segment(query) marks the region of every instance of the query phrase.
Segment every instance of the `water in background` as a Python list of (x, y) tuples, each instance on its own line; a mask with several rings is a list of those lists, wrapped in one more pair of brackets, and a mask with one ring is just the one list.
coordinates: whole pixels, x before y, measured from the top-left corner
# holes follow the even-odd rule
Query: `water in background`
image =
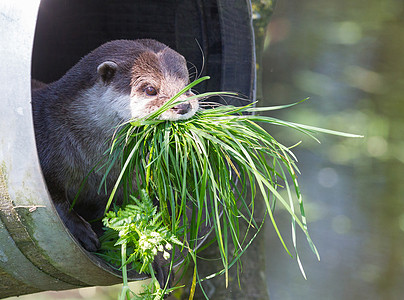
[[(298, 165), (301, 171), (300, 184), (306, 203), (306, 211), (311, 235), (322, 257), (319, 263), (311, 251), (303, 235), (299, 235), (300, 254), (308, 279), (304, 280), (295, 261), (284, 251), (269, 222), (265, 233), (267, 237), (266, 272), (271, 300), (306, 299), (404, 299), (404, 186), (402, 177), (404, 173), (404, 2), (400, 0), (368, 1), (333, 0), (279, 1), (269, 27), (263, 63), (263, 89), (264, 99), (258, 104), (263, 106), (292, 103), (310, 96), (309, 101), (292, 108), (271, 114), (282, 119), (365, 135), (364, 139), (350, 139), (317, 134), (321, 145), (304, 136), (276, 128), (269, 128), (282, 143), (291, 145), (300, 140), (304, 141), (294, 152), (299, 160)], [(278, 205), (277, 219), (286, 238), (290, 235), (289, 214)]]

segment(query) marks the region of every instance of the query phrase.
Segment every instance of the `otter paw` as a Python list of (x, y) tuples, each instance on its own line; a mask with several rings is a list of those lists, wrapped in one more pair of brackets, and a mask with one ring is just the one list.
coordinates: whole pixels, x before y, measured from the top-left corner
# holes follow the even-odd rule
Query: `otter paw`
[(71, 232), (76, 239), (81, 245), (84, 248), (88, 251), (93, 252), (97, 251), (100, 247), (101, 245), (97, 235), (96, 234), (91, 227), (90, 224), (83, 219), (82, 220), (81, 217), (79, 222), (75, 222), (70, 227), (68, 226)]

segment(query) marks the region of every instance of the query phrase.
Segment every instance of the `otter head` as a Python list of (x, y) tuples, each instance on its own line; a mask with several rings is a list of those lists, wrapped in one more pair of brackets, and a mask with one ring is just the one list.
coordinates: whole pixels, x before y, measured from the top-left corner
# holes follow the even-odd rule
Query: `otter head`
[[(99, 76), (103, 83), (107, 85), (114, 82), (117, 75), (123, 67), (128, 86), (127, 93), (124, 101), (118, 101), (122, 107), (122, 102), (128, 103), (124, 110), (130, 114), (130, 119), (137, 119), (142, 118), (154, 112), (184, 88), (189, 82), (189, 75), (186, 64), (185, 58), (167, 46), (160, 43), (156, 42), (157, 47), (144, 47), (139, 50), (130, 65), (126, 64), (123, 66), (116, 62), (108, 60), (98, 65), (97, 71)], [(158, 118), (164, 120), (168, 120), (173, 121), (187, 119), (193, 116), (199, 107), (197, 99), (187, 99), (194, 94), (190, 91), (188, 91), (178, 98), (179, 104), (161, 114)]]

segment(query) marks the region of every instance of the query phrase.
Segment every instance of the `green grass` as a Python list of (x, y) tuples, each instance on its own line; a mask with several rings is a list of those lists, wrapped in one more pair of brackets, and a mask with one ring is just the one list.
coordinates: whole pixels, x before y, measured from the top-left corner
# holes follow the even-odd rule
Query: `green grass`
[[(161, 225), (182, 242), (180, 248), (187, 248), (191, 256), (195, 261), (195, 248), (206, 233), (201, 233), (201, 228), (211, 227), (220, 253), (225, 279), (228, 283), (228, 270), (240, 257), (252, 241), (247, 238), (247, 233), (240, 231), (240, 223), (245, 222), (250, 230), (258, 232), (260, 228), (254, 219), (256, 194), (260, 193), (265, 201), (266, 212), (280, 241), (285, 249), (291, 256), (295, 255), (302, 273), (305, 277), (299, 257), (296, 240), (296, 227), (303, 231), (313, 252), (319, 259), (319, 254), (308, 232), (302, 197), (298, 183), (299, 170), (296, 165), (296, 159), (290, 147), (284, 146), (258, 124), (268, 124), (287, 127), (296, 130), (317, 140), (314, 133), (324, 133), (350, 137), (358, 136), (285, 121), (266, 116), (255, 115), (255, 113), (290, 107), (296, 104), (283, 106), (262, 108), (254, 108), (252, 104), (242, 107), (220, 106), (210, 109), (201, 109), (191, 119), (172, 122), (157, 119), (162, 112), (178, 104), (177, 97), (208, 77), (204, 77), (192, 83), (157, 111), (145, 118), (124, 124), (116, 134), (109, 155), (109, 161), (105, 168), (107, 174), (113, 164), (121, 163), (122, 171), (110, 196), (106, 210), (110, 210), (117, 190), (123, 188), (125, 197), (124, 206), (130, 203), (130, 195), (139, 195), (139, 191), (144, 190), (149, 197), (158, 200)], [(291, 217), (293, 253), (288, 247), (277, 225), (273, 213), (276, 202), (287, 210)], [(216, 95), (236, 96), (232, 93), (206, 93), (192, 97), (205, 98)], [(280, 186), (286, 190), (286, 198), (279, 193)], [(294, 199), (297, 199), (298, 213), (294, 209)], [(194, 279), (200, 281), (197, 271)]]

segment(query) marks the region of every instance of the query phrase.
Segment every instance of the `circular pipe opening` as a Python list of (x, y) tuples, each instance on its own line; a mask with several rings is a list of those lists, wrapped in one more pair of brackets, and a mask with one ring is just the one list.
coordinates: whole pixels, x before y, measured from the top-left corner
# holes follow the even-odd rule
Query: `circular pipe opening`
[(91, 285), (107, 285), (119, 282), (119, 274), (93, 255), (83, 250), (71, 237), (61, 222), (53, 206), (42, 177), (36, 152), (30, 98), (30, 77), (48, 83), (58, 79), (83, 56), (105, 42), (116, 39), (153, 38), (166, 44), (186, 57), (190, 68), (194, 65), (201, 75), (208, 75), (212, 78), (198, 87), (201, 91), (234, 91), (246, 96), (250, 100), (224, 99), (217, 100), (235, 105), (242, 105), (254, 100), (255, 88), (255, 66), (254, 43), (251, 15), (251, 3), (247, 0), (174, 0), (166, 1), (54, 0), (32, 0), (28, 6), (25, 1), (16, 1), (0, 4), (1, 11), (6, 12), (0, 22), (3, 45), (1, 50), (4, 67), (0, 72), (2, 82), (10, 82), (0, 88), (4, 100), (1, 112), (2, 124), (0, 185), (1, 205), (0, 239), (5, 242), (0, 245), (0, 260), (1, 280), (9, 286), (8, 291), (0, 293), (3, 297), (46, 290), (67, 289)]

